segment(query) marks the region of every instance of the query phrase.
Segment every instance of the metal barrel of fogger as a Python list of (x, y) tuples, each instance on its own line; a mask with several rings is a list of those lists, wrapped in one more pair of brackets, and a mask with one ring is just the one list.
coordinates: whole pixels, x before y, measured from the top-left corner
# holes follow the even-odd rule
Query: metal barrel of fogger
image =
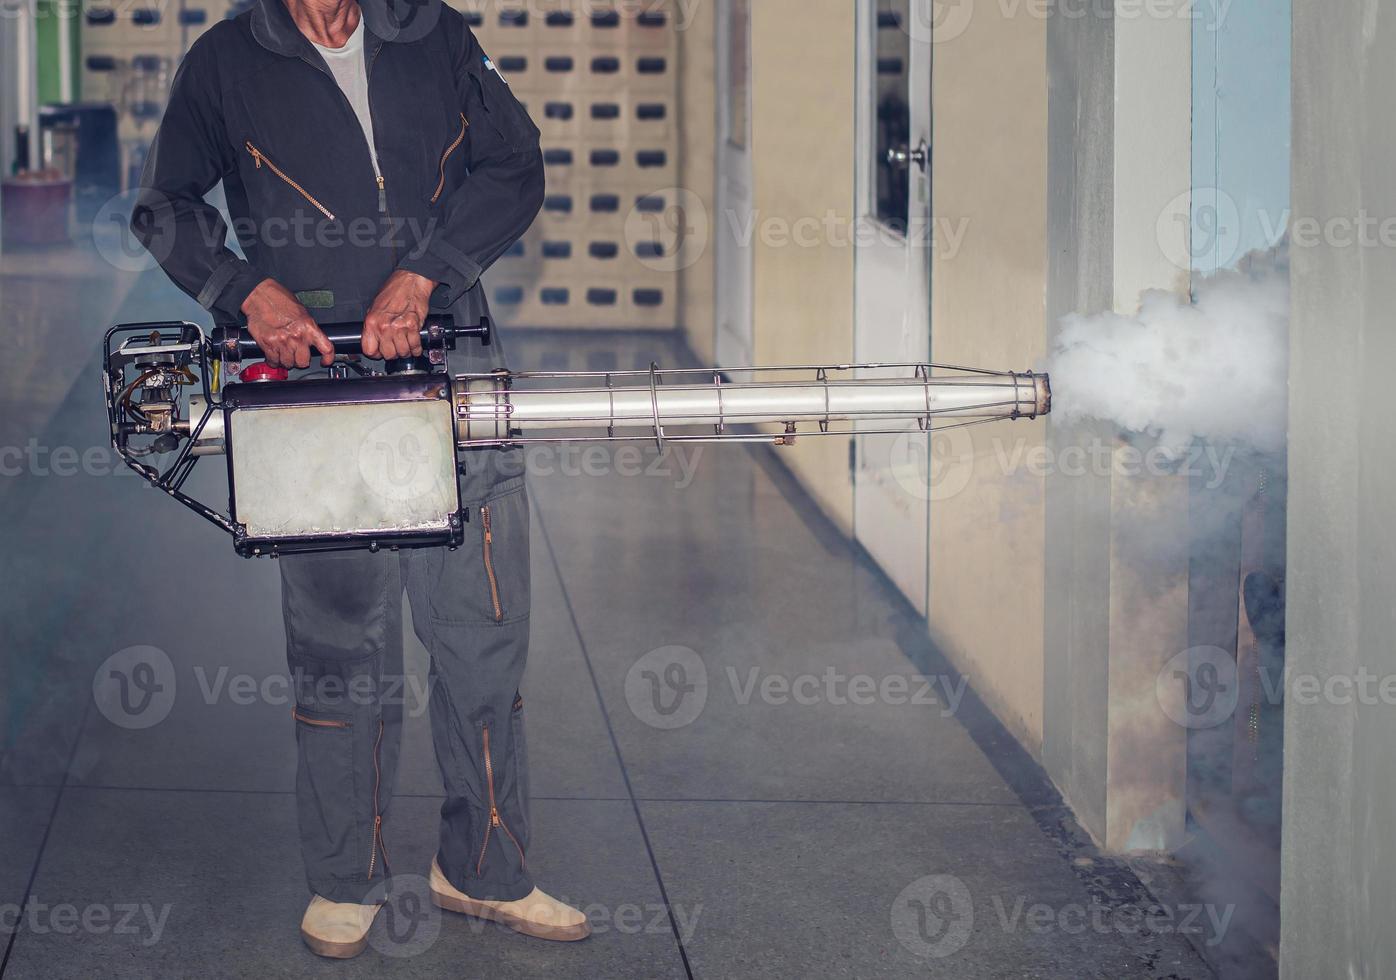
[(1051, 411), (1050, 379), (1040, 374), (988, 374), (974, 377), (936, 378), (928, 374), (913, 377), (820, 379), (731, 383), (715, 376), (706, 383), (661, 383), (533, 388), (514, 388), (512, 375), (459, 377), (455, 385), (457, 440), (463, 448), (532, 439), (561, 438), (587, 430), (608, 429), (620, 438), (646, 438), (667, 427), (712, 427), (707, 436), (677, 435), (672, 438), (720, 438), (731, 426), (820, 424), (862, 422), (965, 421), (1037, 417)]

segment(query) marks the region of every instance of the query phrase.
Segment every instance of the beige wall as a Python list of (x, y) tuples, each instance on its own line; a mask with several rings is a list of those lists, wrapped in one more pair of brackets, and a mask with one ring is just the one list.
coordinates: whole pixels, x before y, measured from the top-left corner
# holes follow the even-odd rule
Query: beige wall
[[(935, 46), (933, 76), (934, 149), (933, 208), (937, 218), (968, 222), (959, 253), (936, 249), (932, 277), (932, 358), (937, 361), (1020, 371), (1036, 366), (1045, 352), (1046, 202), (1046, 22), (1023, 7), (1017, 15), (1005, 17), (999, 5), (983, 4), (965, 33)], [(1005, 724), (1036, 755), (1042, 744), (1044, 546), (1043, 481), (1025, 471), (1008, 476), (1000, 459), (1042, 444), (1044, 427), (1040, 422), (970, 428), (976, 470), (966, 490), (931, 505), (930, 620), (932, 634)]]
[[(848, 228), (854, 208), (854, 5), (846, 0), (754, 0), (752, 12), (753, 115), (753, 197), (759, 223), (792, 223), (801, 219), (823, 220), (831, 211)], [(854, 249), (825, 242), (808, 247), (765, 241), (757, 234), (754, 247), (754, 311), (755, 357), (758, 364), (847, 362), (853, 349)], [(845, 438), (806, 438), (783, 456), (825, 511), (846, 531), (852, 527), (852, 491)]]
[[(752, 195), (757, 220), (776, 230), (774, 236), (753, 236), (753, 303), (754, 359), (757, 364), (847, 362), (853, 351), (854, 252), (847, 244), (798, 245), (779, 241), (779, 230), (812, 218), (823, 224), (827, 214), (850, 223), (854, 189), (854, 7), (845, 0), (760, 0), (752, 4)], [(682, 187), (709, 212), (709, 240), (699, 259), (682, 273), (680, 318), (688, 343), (702, 363), (713, 362), (716, 282), (713, 243), (718, 235), (732, 233), (730, 222), (715, 210), (716, 99), (721, 89), (716, 74), (716, 4), (698, 4), (692, 25), (681, 36)], [(807, 438), (782, 456), (826, 512), (846, 532), (852, 528), (852, 491), (846, 439)]]
[[(933, 265), (932, 354), (937, 360), (1016, 369), (1035, 367), (1045, 352), (1046, 100), (1045, 23), (1025, 12), (1007, 20), (993, 5), (979, 9), (966, 34), (935, 48), (935, 214), (970, 222), (957, 254), (938, 253)], [(1044, 522), (1041, 478), (1003, 475), (994, 439), (1009, 453), (1042, 444), (1040, 423), (985, 428), (975, 433), (975, 479), (963, 493), (931, 506), (931, 632), (1012, 731), (1035, 753), (1042, 742), (1043, 598)], [(855, 7), (846, 0), (763, 0), (752, 4), (753, 118), (753, 194), (759, 223), (786, 222), (834, 214), (851, 223), (855, 188)], [(763, 364), (842, 362), (853, 356), (854, 250), (829, 242), (810, 247), (764, 241), (757, 234), (754, 256), (755, 361)], [(845, 440), (810, 438), (781, 455), (822, 507), (845, 530), (851, 529), (853, 497)], [(685, 323), (695, 352), (711, 353), (711, 306), (697, 302), (698, 278), (712, 272), (698, 269), (687, 278)], [(685, 113), (700, 112), (706, 126), (713, 110), (691, 91), (699, 76), (689, 37), (684, 53)], [(711, 156), (690, 116), (685, 151)]]
[[(685, 198), (711, 215), (715, 210), (716, 164), (715, 152), (717, 87), (715, 50), (716, 38), (716, 3), (701, 3), (694, 5), (686, 27), (679, 35), (679, 103), (680, 186), (689, 193)], [(680, 270), (679, 324), (691, 349), (703, 364), (714, 361), (715, 296), (714, 291), (715, 257), (710, 235), (692, 263)], [(685, 219), (685, 227), (693, 227), (693, 222)]]
[[(966, 31), (934, 46), (932, 207), (940, 229), (955, 227), (932, 254), (931, 357), (940, 362), (1022, 370), (1043, 365), (1052, 313), (1100, 309), (1147, 286), (1176, 288), (1178, 273), (1162, 264), (1155, 216), (1188, 185), (1189, 25), (1118, 37), (1109, 21), (1048, 21), (1029, 9), (979, 4)], [(1042, 477), (1047, 425), (1041, 421), (963, 429), (939, 447), (974, 461), (968, 487), (930, 503), (928, 623), (933, 638), (1027, 750), (1042, 759), (1091, 834), (1114, 849), (1168, 849), (1181, 822), (1182, 729), (1160, 724), (1153, 685), (1161, 651), (1177, 652), (1177, 627), (1186, 628), (1185, 566), (1143, 578), (1129, 574), (1128, 541), (1115, 536), (1150, 507), (1176, 524), (1187, 513), (1172, 484), (1119, 489), (1089, 477)], [(759, 228), (836, 215), (848, 222), (855, 206), (855, 6), (843, 0), (761, 0), (753, 5), (753, 193)], [(763, 364), (844, 362), (853, 351), (855, 255), (852, 248), (826, 242), (810, 247), (764, 241), (759, 231), (754, 246), (755, 360)], [(853, 497), (844, 439), (806, 439), (781, 455), (819, 503), (845, 531), (851, 528)], [(1083, 90), (1061, 105), (1049, 144), (1048, 57), (1054, 50), (1058, 98), (1072, 71)], [(686, 321), (696, 351), (711, 353), (711, 304)], [(1052, 205), (1057, 234), (1048, 251), (1050, 153), (1059, 179)], [(1052, 552), (1048, 550), (1047, 498), (1058, 500)], [(687, 148), (711, 155), (691, 121)], [(1145, 613), (1155, 618), (1146, 643), (1135, 628)], [(1120, 107), (1120, 98), (1151, 107), (1145, 114)], [(1064, 266), (1048, 291), (1051, 262)], [(1074, 445), (1062, 436), (1051, 449)], [(706, 126), (713, 107), (702, 103)]]

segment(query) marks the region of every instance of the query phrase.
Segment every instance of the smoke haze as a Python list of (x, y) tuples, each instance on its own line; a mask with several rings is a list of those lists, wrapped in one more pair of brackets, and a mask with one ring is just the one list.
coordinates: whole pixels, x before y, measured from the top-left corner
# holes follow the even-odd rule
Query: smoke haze
[(1181, 454), (1194, 440), (1241, 445), (1270, 453), (1284, 450), (1287, 424), (1289, 289), (1287, 250), (1283, 247), (1244, 259), (1240, 267), (1195, 281), (1193, 300), (1167, 292), (1145, 293), (1138, 314), (1069, 315), (1049, 357), (1056, 413), (1070, 422), (1088, 419), (1111, 420), (1126, 429), (1157, 436), (1162, 447)]

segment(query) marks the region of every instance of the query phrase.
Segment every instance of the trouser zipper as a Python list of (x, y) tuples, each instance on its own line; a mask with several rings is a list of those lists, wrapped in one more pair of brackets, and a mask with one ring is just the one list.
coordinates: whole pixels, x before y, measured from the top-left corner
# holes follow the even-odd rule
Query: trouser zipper
[(494, 616), (496, 622), (502, 622), (503, 616), (499, 587), (493, 561), (492, 548), (493, 543), (491, 513), (488, 505), (483, 505), (480, 510), (483, 532), (483, 560), (490, 590)]
[(262, 151), (249, 141), (245, 141), (245, 148), (254, 159), (257, 169), (261, 169), (264, 164), (276, 175), (294, 189), (329, 220), (333, 221), (336, 217), (300, 184), (283, 171), (265, 155)]
[(477, 863), (476, 874), (478, 878), (481, 874), (493, 828), (497, 828), (512, 841), (519, 854), (522, 867), (524, 863), (524, 852), (516, 837), (501, 819), (497, 804), (494, 783), (494, 773), (491, 752), (490, 730), (488, 724), (483, 724), (482, 729), (482, 740), (488, 802), (489, 818)]
[(381, 778), (380, 752), (384, 731), (384, 722), (380, 719), (377, 737), (373, 753), (374, 771), (373, 810), (374, 820), (372, 846), (367, 876), (372, 879), (378, 855), (381, 850), (385, 873), (390, 873), (388, 869), (388, 856), (382, 832), (382, 816), (379, 803)]
[(455, 139), (446, 149), (440, 161), (439, 168), (439, 181), (435, 191), (431, 198), (431, 203), (435, 204), (443, 193), (446, 178), (445, 173), (445, 166), (450, 157), (462, 143), (465, 137), (468, 126), (468, 121), (463, 113), (460, 114), (461, 128)]
[(350, 727), (349, 722), (336, 720), (318, 719), (312, 718), (303, 714), (297, 709), (293, 708), (292, 714), (295, 719), (301, 722), (314, 727), (331, 728), (341, 729)]

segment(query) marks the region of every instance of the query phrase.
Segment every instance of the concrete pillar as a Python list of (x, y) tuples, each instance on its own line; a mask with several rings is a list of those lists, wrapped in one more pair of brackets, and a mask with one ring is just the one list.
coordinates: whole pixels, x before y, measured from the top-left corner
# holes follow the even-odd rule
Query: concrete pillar
[[(717, 107), (718, 92), (725, 92), (726, 81), (717, 76), (716, 45), (726, 40), (717, 36), (717, 9), (714, 3), (695, 4), (687, 28), (679, 34), (679, 74), (680, 186), (710, 217), (716, 214), (716, 183)], [(700, 234), (703, 227), (709, 228), (709, 239), (685, 240), (681, 247), (687, 250), (680, 260), (680, 325), (688, 343), (702, 364), (715, 363), (715, 239), (711, 238), (711, 220), (691, 233)]]
[(1294, 4), (1292, 290), (1284, 787), (1280, 975), (1296, 980), (1396, 976), (1396, 932), (1390, 925), (1396, 894), (1396, 784), (1391, 774), (1396, 748), (1396, 556), (1391, 487), (1396, 483), (1396, 452), (1382, 378), (1396, 358), (1396, 247), (1372, 230), (1396, 215), (1396, 131), (1390, 123), (1392, 93), (1396, 88), (1396, 9), (1384, 4), (1334, 4), (1317, 0), (1299, 0)]
[[(1044, 764), (1088, 831), (1111, 851), (1172, 850), (1184, 840), (1187, 730), (1173, 722), (1160, 704), (1156, 680), (1171, 658), (1187, 649), (1187, 480), (1164, 472), (1140, 474), (1133, 455), (1139, 452), (1108, 425), (1068, 426), (1052, 420), (1048, 429), (1053, 453), (1104, 445), (1115, 454), (1108, 472), (1051, 476), (1047, 488), (1046, 672), (1044, 679)], [(1191, 185), (1191, 23), (1185, 18), (1056, 16), (1049, 20), (1049, 264), (1047, 305), (1049, 337), (1067, 313), (1134, 312), (1145, 289), (1187, 290)]]
[[(1117, 473), (1111, 478), (1109, 576), (1109, 654), (1105, 728), (1107, 741), (1104, 844), (1111, 851), (1172, 851), (1183, 844), (1186, 814), (1187, 730), (1173, 719), (1187, 717), (1180, 710), (1167, 711), (1159, 696), (1159, 676), (1177, 654), (1188, 649), (1188, 526), (1189, 486), (1187, 478), (1165, 473), (1135, 475), (1138, 447), (1123, 445), (1116, 449)], [(1181, 683), (1169, 686), (1167, 697), (1181, 701)]]

